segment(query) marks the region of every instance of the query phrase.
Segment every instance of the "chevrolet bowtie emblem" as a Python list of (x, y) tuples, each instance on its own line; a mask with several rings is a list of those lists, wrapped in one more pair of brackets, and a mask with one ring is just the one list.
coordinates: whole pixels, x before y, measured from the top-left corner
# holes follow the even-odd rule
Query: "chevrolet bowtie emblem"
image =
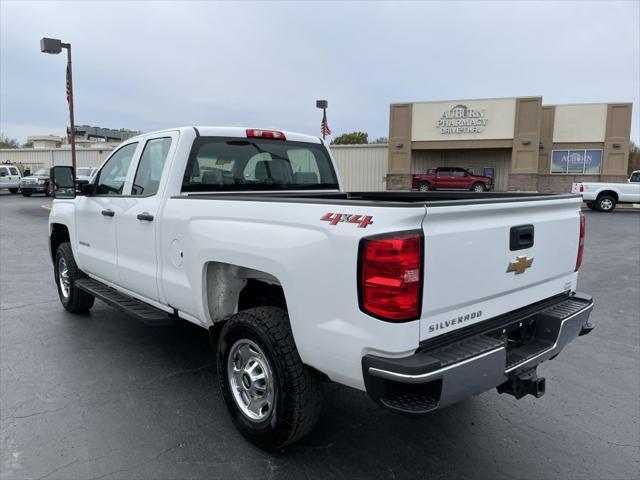
[(520, 274), (524, 273), (527, 268), (531, 267), (534, 259), (533, 257), (529, 258), (525, 256), (518, 256), (515, 262), (510, 262), (508, 266), (507, 273), (511, 272), (515, 272), (515, 274)]

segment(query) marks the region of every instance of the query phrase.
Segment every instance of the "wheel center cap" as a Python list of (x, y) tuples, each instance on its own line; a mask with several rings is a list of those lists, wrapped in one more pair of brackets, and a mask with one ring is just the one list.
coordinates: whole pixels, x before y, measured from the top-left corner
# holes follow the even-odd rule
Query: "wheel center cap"
[(242, 376), (242, 381), (243, 385), (246, 389), (250, 388), (251, 384), (251, 380), (248, 374), (244, 373)]

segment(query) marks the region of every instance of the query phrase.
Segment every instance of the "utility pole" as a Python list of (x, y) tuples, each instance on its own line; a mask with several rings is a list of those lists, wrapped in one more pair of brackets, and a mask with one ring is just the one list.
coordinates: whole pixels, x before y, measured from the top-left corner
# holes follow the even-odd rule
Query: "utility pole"
[(51, 54), (60, 54), (63, 48), (67, 50), (66, 88), (67, 99), (69, 107), (70, 129), (69, 139), (71, 147), (71, 152), (73, 174), (75, 178), (76, 162), (75, 127), (74, 114), (73, 89), (72, 76), (72, 60), (71, 43), (65, 43), (58, 39), (46, 38), (41, 38), (40, 45), (41, 52)]

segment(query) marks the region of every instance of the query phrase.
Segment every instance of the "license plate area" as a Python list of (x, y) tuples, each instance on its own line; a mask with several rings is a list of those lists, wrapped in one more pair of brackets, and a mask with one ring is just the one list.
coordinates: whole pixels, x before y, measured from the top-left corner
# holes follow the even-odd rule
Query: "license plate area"
[(499, 340), (504, 346), (506, 350), (506, 358), (505, 371), (527, 360), (552, 347), (558, 338), (560, 323), (557, 318), (550, 317), (542, 313), (503, 326), (499, 328), (486, 333), (486, 335)]

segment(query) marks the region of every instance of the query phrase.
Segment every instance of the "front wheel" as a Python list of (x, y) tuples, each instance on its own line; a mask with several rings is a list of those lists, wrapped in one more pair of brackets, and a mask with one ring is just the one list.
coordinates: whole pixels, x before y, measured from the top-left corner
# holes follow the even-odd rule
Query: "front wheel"
[(322, 400), (320, 380), (317, 375), (302, 363), (294, 342), (287, 313), (278, 307), (259, 307), (239, 312), (228, 320), (221, 331), (218, 344), (217, 368), (220, 388), (227, 407), (237, 428), (247, 440), (259, 447), (268, 450), (278, 449), (297, 441), (312, 430), (316, 423), (320, 412)]
[(56, 255), (54, 267), (55, 279), (60, 300), (63, 306), (67, 311), (77, 314), (86, 312), (93, 306), (95, 298), (91, 295), (79, 289), (75, 284), (76, 280), (87, 277), (84, 273), (80, 271), (76, 264), (71, 247), (70, 243), (66, 242), (59, 245)]
[(22, 195), (25, 197), (29, 197), (33, 194), (30, 192), (22, 192)]
[(477, 183), (472, 186), (472, 191), (475, 192), (484, 192), (486, 189), (485, 185), (481, 183)]
[(616, 200), (611, 196), (607, 195), (603, 195), (596, 200), (596, 205), (598, 210), (602, 212), (610, 212), (614, 210), (616, 206)]
[(9, 192), (12, 194), (16, 194), (17, 193), (19, 189), (17, 188), (9, 188)]

